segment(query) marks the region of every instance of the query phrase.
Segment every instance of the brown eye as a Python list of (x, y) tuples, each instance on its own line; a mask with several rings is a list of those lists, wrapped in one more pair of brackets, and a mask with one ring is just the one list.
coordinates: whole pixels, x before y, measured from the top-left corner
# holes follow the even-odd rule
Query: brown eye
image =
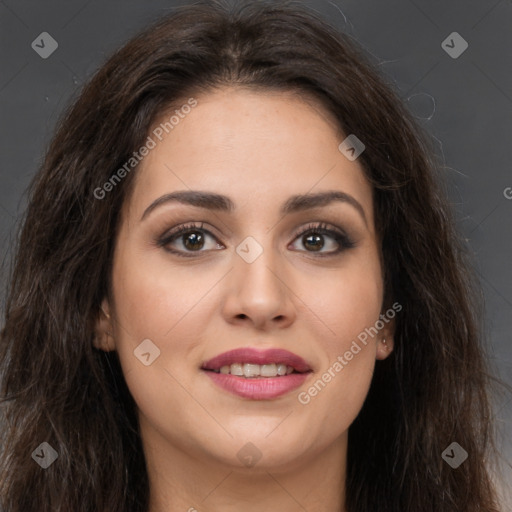
[(302, 239), (303, 243), (305, 247), (309, 247), (314, 251), (318, 251), (323, 248), (324, 244), (323, 239), (323, 235), (313, 234), (311, 235), (303, 236)]
[(198, 231), (194, 231), (196, 232), (191, 232), (182, 236), (182, 242), (185, 247), (189, 250), (195, 251), (202, 248), (204, 244), (204, 235)]
[[(319, 256), (328, 256), (335, 255), (349, 248), (355, 247), (356, 243), (343, 232), (336, 229), (330, 228), (324, 223), (318, 224), (311, 224), (296, 235), (296, 239), (300, 237), (301, 244), (306, 248), (306, 252), (317, 252)], [(325, 246), (328, 250), (321, 251)]]
[[(200, 253), (207, 252), (208, 249), (203, 250), (207, 244), (207, 239), (217, 240), (209, 231), (202, 228), (202, 224), (199, 226), (192, 224), (180, 226), (180, 227), (173, 231), (166, 233), (159, 239), (157, 243), (166, 250), (174, 254), (187, 257), (195, 255), (190, 253)], [(213, 248), (225, 248), (219, 242), (210, 245)]]

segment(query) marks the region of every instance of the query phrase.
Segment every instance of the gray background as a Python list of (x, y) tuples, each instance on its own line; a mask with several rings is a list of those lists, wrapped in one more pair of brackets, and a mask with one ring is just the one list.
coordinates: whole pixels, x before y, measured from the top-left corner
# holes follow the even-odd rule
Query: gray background
[[(458, 223), (474, 254), (487, 302), (487, 330), (492, 342), (492, 363), (503, 379), (512, 385), (512, 347), (511, 340), (512, 286), (511, 255), (512, 174), (509, 169), (512, 158), (512, 0), (386, 0), (304, 1), (325, 16), (329, 21), (355, 37), (379, 64), (380, 69), (394, 82), (413, 113), (435, 138), (445, 165), (445, 173)], [(38, 167), (59, 115), (105, 58), (138, 30), (175, 6), (190, 2), (93, 0), (53, 1), (0, 0), (0, 152), (0, 239), (2, 243), (2, 258), (6, 258), (19, 217), (25, 206), (24, 190)], [(508, 463), (506, 478), (512, 483), (512, 403), (509, 396), (497, 398), (496, 412), (504, 456)], [(58, 42), (58, 49), (47, 59), (42, 59), (30, 46), (41, 32), (49, 32)], [(468, 43), (468, 49), (454, 60), (440, 45), (453, 32), (458, 32)], [(2, 289), (6, 279), (2, 274)]]

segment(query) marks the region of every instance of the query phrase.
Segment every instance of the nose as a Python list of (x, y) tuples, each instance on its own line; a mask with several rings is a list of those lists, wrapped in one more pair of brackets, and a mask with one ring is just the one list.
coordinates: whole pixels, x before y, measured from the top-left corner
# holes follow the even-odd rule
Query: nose
[(233, 268), (227, 277), (223, 308), (223, 315), (228, 323), (241, 325), (249, 323), (258, 330), (264, 330), (287, 327), (294, 322), (296, 315), (293, 298), (293, 284), (290, 274), (286, 272), (285, 263), (270, 246), (264, 248), (261, 243), (262, 252), (254, 261), (250, 262), (235, 251), (233, 255)]

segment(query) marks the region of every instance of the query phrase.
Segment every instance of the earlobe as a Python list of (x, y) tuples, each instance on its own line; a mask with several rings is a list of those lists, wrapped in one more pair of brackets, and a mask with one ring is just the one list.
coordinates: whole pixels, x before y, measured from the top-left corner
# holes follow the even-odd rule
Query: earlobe
[(112, 324), (109, 305), (107, 299), (103, 299), (98, 312), (95, 329), (95, 334), (93, 344), (95, 348), (106, 351), (111, 351), (115, 350), (115, 341), (112, 332)]
[(394, 318), (390, 318), (386, 323), (379, 335), (379, 338), (377, 342), (377, 348), (376, 359), (382, 360), (387, 358), (393, 351), (394, 347), (394, 343), (395, 323)]
[(394, 346), (393, 340), (392, 336), (387, 338), (382, 338), (378, 343), (377, 350), (377, 354), (376, 358), (380, 360), (386, 359), (390, 355), (393, 350)]

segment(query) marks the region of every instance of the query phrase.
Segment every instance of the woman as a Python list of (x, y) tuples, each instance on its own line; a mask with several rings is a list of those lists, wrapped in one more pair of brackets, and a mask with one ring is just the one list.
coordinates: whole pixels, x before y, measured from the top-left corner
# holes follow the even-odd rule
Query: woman
[(488, 372), (478, 326), (479, 312), (460, 243), (437, 178), (433, 147), (354, 42), (301, 6), (251, 3), (232, 10), (212, 2), (179, 9), (129, 42), (102, 66), (64, 117), (34, 182), (17, 250), (1, 339), (2, 394), (6, 420), (0, 467), (1, 503), (5, 511), (228, 511), (232, 510), (329, 511), (498, 511), (498, 499), (487, 461), (493, 447)]

